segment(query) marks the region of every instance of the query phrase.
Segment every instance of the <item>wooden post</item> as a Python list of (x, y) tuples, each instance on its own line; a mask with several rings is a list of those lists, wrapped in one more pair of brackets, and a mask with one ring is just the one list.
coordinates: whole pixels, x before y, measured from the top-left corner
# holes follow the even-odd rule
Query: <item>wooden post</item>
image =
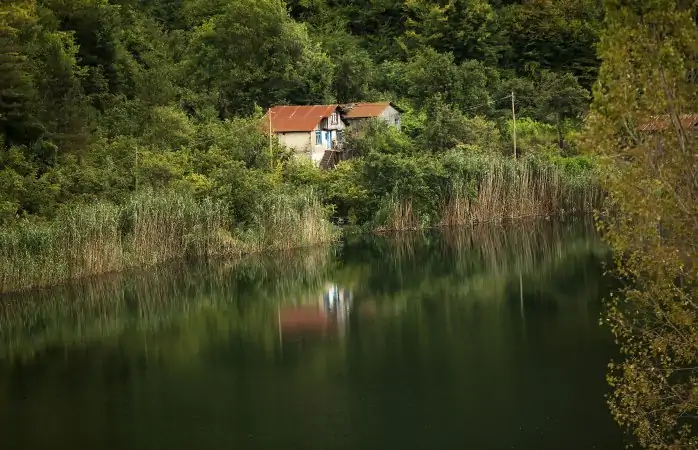
[(514, 121), (514, 134), (513, 132), (514, 138), (514, 159), (518, 158), (518, 155), (516, 151), (516, 109), (514, 106), (514, 91), (511, 91), (511, 117)]

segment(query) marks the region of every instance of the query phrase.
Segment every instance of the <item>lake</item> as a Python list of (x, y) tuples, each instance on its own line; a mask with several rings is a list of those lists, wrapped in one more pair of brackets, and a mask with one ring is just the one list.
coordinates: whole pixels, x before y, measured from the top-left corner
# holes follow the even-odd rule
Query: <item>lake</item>
[(390, 237), (348, 237), (336, 246), (229, 262), (169, 266), (143, 272), (103, 277), (30, 294), (0, 297), (0, 440), (3, 449), (426, 449), (621, 449), (624, 442), (606, 407), (606, 364), (617, 353), (610, 333), (598, 325), (602, 299), (612, 287), (601, 266), (609, 256), (588, 222), (569, 220), (561, 223), (537, 222), (402, 234)]

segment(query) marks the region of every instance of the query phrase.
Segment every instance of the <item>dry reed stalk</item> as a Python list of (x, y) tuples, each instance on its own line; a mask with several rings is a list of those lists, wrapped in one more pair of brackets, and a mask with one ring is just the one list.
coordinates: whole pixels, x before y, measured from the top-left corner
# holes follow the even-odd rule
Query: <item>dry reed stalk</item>
[(581, 185), (565, 179), (560, 169), (552, 166), (536, 166), (532, 164), (507, 165), (500, 162), (491, 162), (484, 170), (477, 184), (477, 193), (473, 199), (462, 194), (460, 189), (454, 188), (442, 204), (440, 225), (459, 225), (469, 223), (497, 222), (507, 219), (516, 219), (557, 216), (569, 213), (590, 213), (601, 201), (601, 191), (590, 179)]
[(267, 250), (286, 250), (334, 241), (337, 236), (336, 230), (327, 219), (328, 213), (314, 196), (280, 197), (271, 214), (261, 214), (256, 226), (242, 235), (242, 240), (232, 236), (223, 203), (206, 200), (199, 202), (190, 197), (172, 193), (146, 193), (134, 195), (123, 207), (102, 203), (77, 207), (68, 211), (51, 224), (21, 224), (13, 229), (0, 231), (0, 293), (54, 285), (70, 280), (137, 267), (146, 267), (177, 259), (231, 256)]

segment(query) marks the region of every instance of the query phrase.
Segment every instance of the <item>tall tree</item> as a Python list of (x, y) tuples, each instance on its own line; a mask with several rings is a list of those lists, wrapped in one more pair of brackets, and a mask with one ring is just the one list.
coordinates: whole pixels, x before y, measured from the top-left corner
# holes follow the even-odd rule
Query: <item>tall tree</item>
[(633, 2), (605, 0), (606, 26), (599, 48), (602, 63), (589, 122), (587, 148), (599, 155), (608, 168), (605, 183), (609, 196), (606, 208), (601, 212), (600, 227), (616, 254), (616, 272), (626, 285), (612, 301), (606, 318), (621, 345), (624, 357), (613, 365), (609, 379), (614, 389), (609, 402), (616, 420), (634, 433), (641, 445), (650, 448), (698, 448), (698, 238), (698, 143), (694, 117), (684, 116), (698, 112), (698, 90), (696, 84), (698, 65), (698, 6), (692, 1), (657, 0), (650, 2)]
[(472, 59), (493, 63), (497, 62), (504, 47), (505, 41), (496, 12), (487, 0), (412, 0), (405, 3), (406, 30), (401, 40), (406, 46), (418, 49), (426, 47), (430, 47), (442, 52), (449, 52), (454, 55), (456, 62)]
[(596, 56), (595, 47), (603, 18), (603, 9), (600, 0), (524, 0), (526, 1), (504, 7), (500, 11), (501, 26), (507, 30), (510, 49), (503, 61), (506, 66), (515, 69), (521, 73), (531, 70), (545, 69), (557, 72), (571, 72), (578, 78), (583, 87), (590, 89), (596, 78), (599, 62)]
[(281, 0), (240, 0), (226, 5), (216, 14), (196, 28), (192, 39), (191, 56), (188, 62), (190, 80), (194, 81), (196, 88), (208, 90), (216, 100), (221, 117), (227, 117), (233, 114), (250, 114), (254, 109), (255, 104), (265, 107), (278, 103), (287, 102), (298, 104), (321, 103), (331, 100), (330, 87), (332, 79), (332, 64), (320, 47), (309, 37), (306, 26), (291, 20), (284, 4)]
[(5, 143), (9, 145), (24, 145), (33, 143), (42, 133), (42, 128), (36, 118), (36, 112), (38, 108), (39, 94), (34, 79), (34, 75), (27, 42), (31, 40), (36, 22), (36, 8), (34, 2), (24, 1), (0, 5), (0, 138), (0, 144)]
[(538, 82), (537, 102), (538, 106), (537, 117), (556, 126), (558, 133), (558, 143), (560, 148), (564, 148), (564, 134), (566, 121), (570, 120), (581, 121), (588, 108), (589, 92), (579, 85), (578, 81), (572, 74), (568, 73), (562, 75), (548, 71), (543, 71)]

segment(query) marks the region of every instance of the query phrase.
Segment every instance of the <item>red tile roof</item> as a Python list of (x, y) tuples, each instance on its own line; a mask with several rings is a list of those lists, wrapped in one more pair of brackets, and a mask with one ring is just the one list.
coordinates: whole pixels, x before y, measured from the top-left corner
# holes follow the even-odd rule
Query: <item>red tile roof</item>
[[(662, 131), (672, 124), (672, 123), (668, 115), (664, 115), (662, 116), (656, 116), (652, 117), (646, 122), (642, 124), (638, 127), (639, 131)], [(683, 129), (689, 129), (698, 126), (698, 115), (694, 114), (687, 114), (679, 116)]]
[[(295, 132), (310, 131), (314, 130), (321, 120), (330, 116), (338, 107), (338, 105), (287, 106), (275, 106), (270, 109), (267, 114), (271, 113), (272, 128), (274, 132)], [(269, 120), (267, 115), (264, 120)]]
[(345, 116), (347, 119), (362, 118), (366, 118), (377, 117), (381, 115), (387, 107), (392, 105), (388, 102), (382, 102), (378, 103), (356, 103), (349, 111)]

